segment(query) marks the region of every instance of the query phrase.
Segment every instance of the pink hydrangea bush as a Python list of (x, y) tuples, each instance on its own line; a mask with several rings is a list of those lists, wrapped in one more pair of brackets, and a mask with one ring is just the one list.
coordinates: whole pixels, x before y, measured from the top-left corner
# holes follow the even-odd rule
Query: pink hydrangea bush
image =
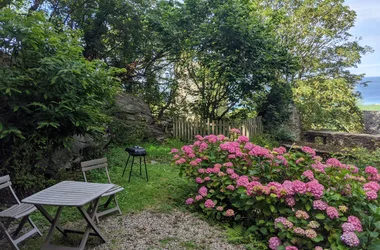
[[(282, 249), (359, 248), (364, 249), (375, 242), (380, 226), (380, 212), (378, 195), (380, 190), (380, 174), (375, 167), (369, 166), (364, 169), (360, 169), (353, 165), (345, 164), (334, 158), (323, 161), (311, 147), (303, 147), (298, 150), (288, 151), (283, 147), (268, 149), (252, 143), (236, 129), (232, 129), (230, 138), (223, 135), (196, 136), (196, 140), (193, 144), (184, 146), (180, 149), (172, 149), (174, 165), (180, 169), (181, 173), (198, 185), (198, 189), (188, 197), (185, 203), (190, 206), (201, 209), (207, 215), (216, 219), (243, 223), (249, 230), (255, 239), (266, 243), (269, 249), (275, 249), (280, 245)], [(360, 218), (373, 218), (371, 223)]]

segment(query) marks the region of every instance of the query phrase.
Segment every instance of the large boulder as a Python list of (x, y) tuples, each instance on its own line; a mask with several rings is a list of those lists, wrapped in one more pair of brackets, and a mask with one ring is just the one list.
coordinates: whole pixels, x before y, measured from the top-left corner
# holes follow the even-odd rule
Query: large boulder
[(116, 112), (117, 114), (112, 114), (119, 118), (123, 119), (127, 122), (136, 124), (144, 129), (145, 138), (153, 139), (161, 141), (167, 137), (164, 131), (160, 125), (156, 123), (149, 107), (143, 100), (131, 94), (122, 93), (117, 96), (115, 102)]

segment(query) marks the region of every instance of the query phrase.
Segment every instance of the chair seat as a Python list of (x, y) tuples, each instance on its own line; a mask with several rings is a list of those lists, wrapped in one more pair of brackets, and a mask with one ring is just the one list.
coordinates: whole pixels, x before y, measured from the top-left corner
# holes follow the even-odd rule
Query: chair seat
[(115, 187), (113, 187), (105, 193), (102, 196), (102, 197), (109, 196), (124, 190), (124, 188), (120, 186), (116, 185), (113, 186)]
[(34, 205), (30, 204), (20, 203), (22, 204), (17, 204), (5, 210), (0, 212), (0, 219), (1, 217), (6, 218), (11, 218), (18, 219), (25, 216), (30, 214), (31, 213), (36, 210), (36, 207)]

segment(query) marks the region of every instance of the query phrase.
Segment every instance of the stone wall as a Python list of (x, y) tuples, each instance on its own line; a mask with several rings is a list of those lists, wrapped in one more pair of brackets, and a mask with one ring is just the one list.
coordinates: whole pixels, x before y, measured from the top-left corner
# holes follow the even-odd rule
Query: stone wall
[(363, 111), (364, 133), (371, 134), (380, 134), (380, 111)]

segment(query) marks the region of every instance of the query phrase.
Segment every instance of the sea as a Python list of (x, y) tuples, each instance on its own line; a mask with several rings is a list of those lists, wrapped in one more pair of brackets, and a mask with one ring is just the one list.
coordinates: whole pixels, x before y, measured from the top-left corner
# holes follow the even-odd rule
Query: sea
[(369, 105), (380, 104), (380, 76), (378, 77), (367, 77), (363, 78), (362, 82), (367, 82), (368, 80), (367, 86), (357, 86), (354, 90), (361, 92), (362, 98), (359, 102), (360, 105)]

